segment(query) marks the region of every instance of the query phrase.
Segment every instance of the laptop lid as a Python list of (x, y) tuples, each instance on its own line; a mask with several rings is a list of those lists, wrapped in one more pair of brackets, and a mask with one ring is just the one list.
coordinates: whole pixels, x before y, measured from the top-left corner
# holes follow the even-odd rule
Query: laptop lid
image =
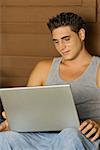
[(16, 131), (22, 132), (45, 131), (56, 131), (61, 130), (68, 127), (73, 127), (78, 128), (79, 126), (79, 121), (78, 117), (73, 98), (71, 91), (70, 85), (55, 85), (51, 86), (43, 86), (29, 87), (9, 88), (0, 89), (0, 94), (3, 105), (7, 115), (10, 129)]

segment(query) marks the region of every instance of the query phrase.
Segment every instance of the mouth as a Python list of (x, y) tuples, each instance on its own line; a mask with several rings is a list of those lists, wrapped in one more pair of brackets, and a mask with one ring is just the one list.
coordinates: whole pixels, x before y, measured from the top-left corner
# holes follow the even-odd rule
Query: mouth
[(62, 55), (66, 55), (71, 51), (69, 50), (65, 51), (62, 51), (61, 53)]

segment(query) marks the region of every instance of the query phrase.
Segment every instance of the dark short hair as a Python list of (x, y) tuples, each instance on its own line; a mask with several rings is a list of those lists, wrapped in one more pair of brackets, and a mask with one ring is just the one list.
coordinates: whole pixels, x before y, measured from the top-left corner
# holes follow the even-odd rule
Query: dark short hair
[(48, 23), (47, 23), (49, 30), (50, 28), (51, 34), (54, 28), (55, 29), (62, 26), (69, 26), (71, 29), (73, 31), (77, 33), (78, 33), (81, 28), (84, 28), (86, 33), (87, 33), (87, 24), (83, 19), (82, 17), (78, 15), (71, 12), (63, 12), (49, 19)]

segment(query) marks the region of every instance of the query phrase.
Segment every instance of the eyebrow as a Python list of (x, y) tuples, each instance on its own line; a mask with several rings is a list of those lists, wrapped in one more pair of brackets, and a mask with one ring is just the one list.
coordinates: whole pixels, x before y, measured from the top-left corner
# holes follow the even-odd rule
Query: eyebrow
[[(68, 36), (64, 36), (60, 38), (62, 39), (69, 38), (71, 36), (69, 35)], [(53, 39), (51, 40), (56, 41), (58, 39)]]

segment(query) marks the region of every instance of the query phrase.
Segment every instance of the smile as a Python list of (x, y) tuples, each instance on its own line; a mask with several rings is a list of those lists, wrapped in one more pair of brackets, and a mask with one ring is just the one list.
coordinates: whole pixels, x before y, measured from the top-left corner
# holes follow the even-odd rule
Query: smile
[(69, 53), (71, 51), (67, 50), (69, 51), (62, 51), (61, 53), (64, 55)]

